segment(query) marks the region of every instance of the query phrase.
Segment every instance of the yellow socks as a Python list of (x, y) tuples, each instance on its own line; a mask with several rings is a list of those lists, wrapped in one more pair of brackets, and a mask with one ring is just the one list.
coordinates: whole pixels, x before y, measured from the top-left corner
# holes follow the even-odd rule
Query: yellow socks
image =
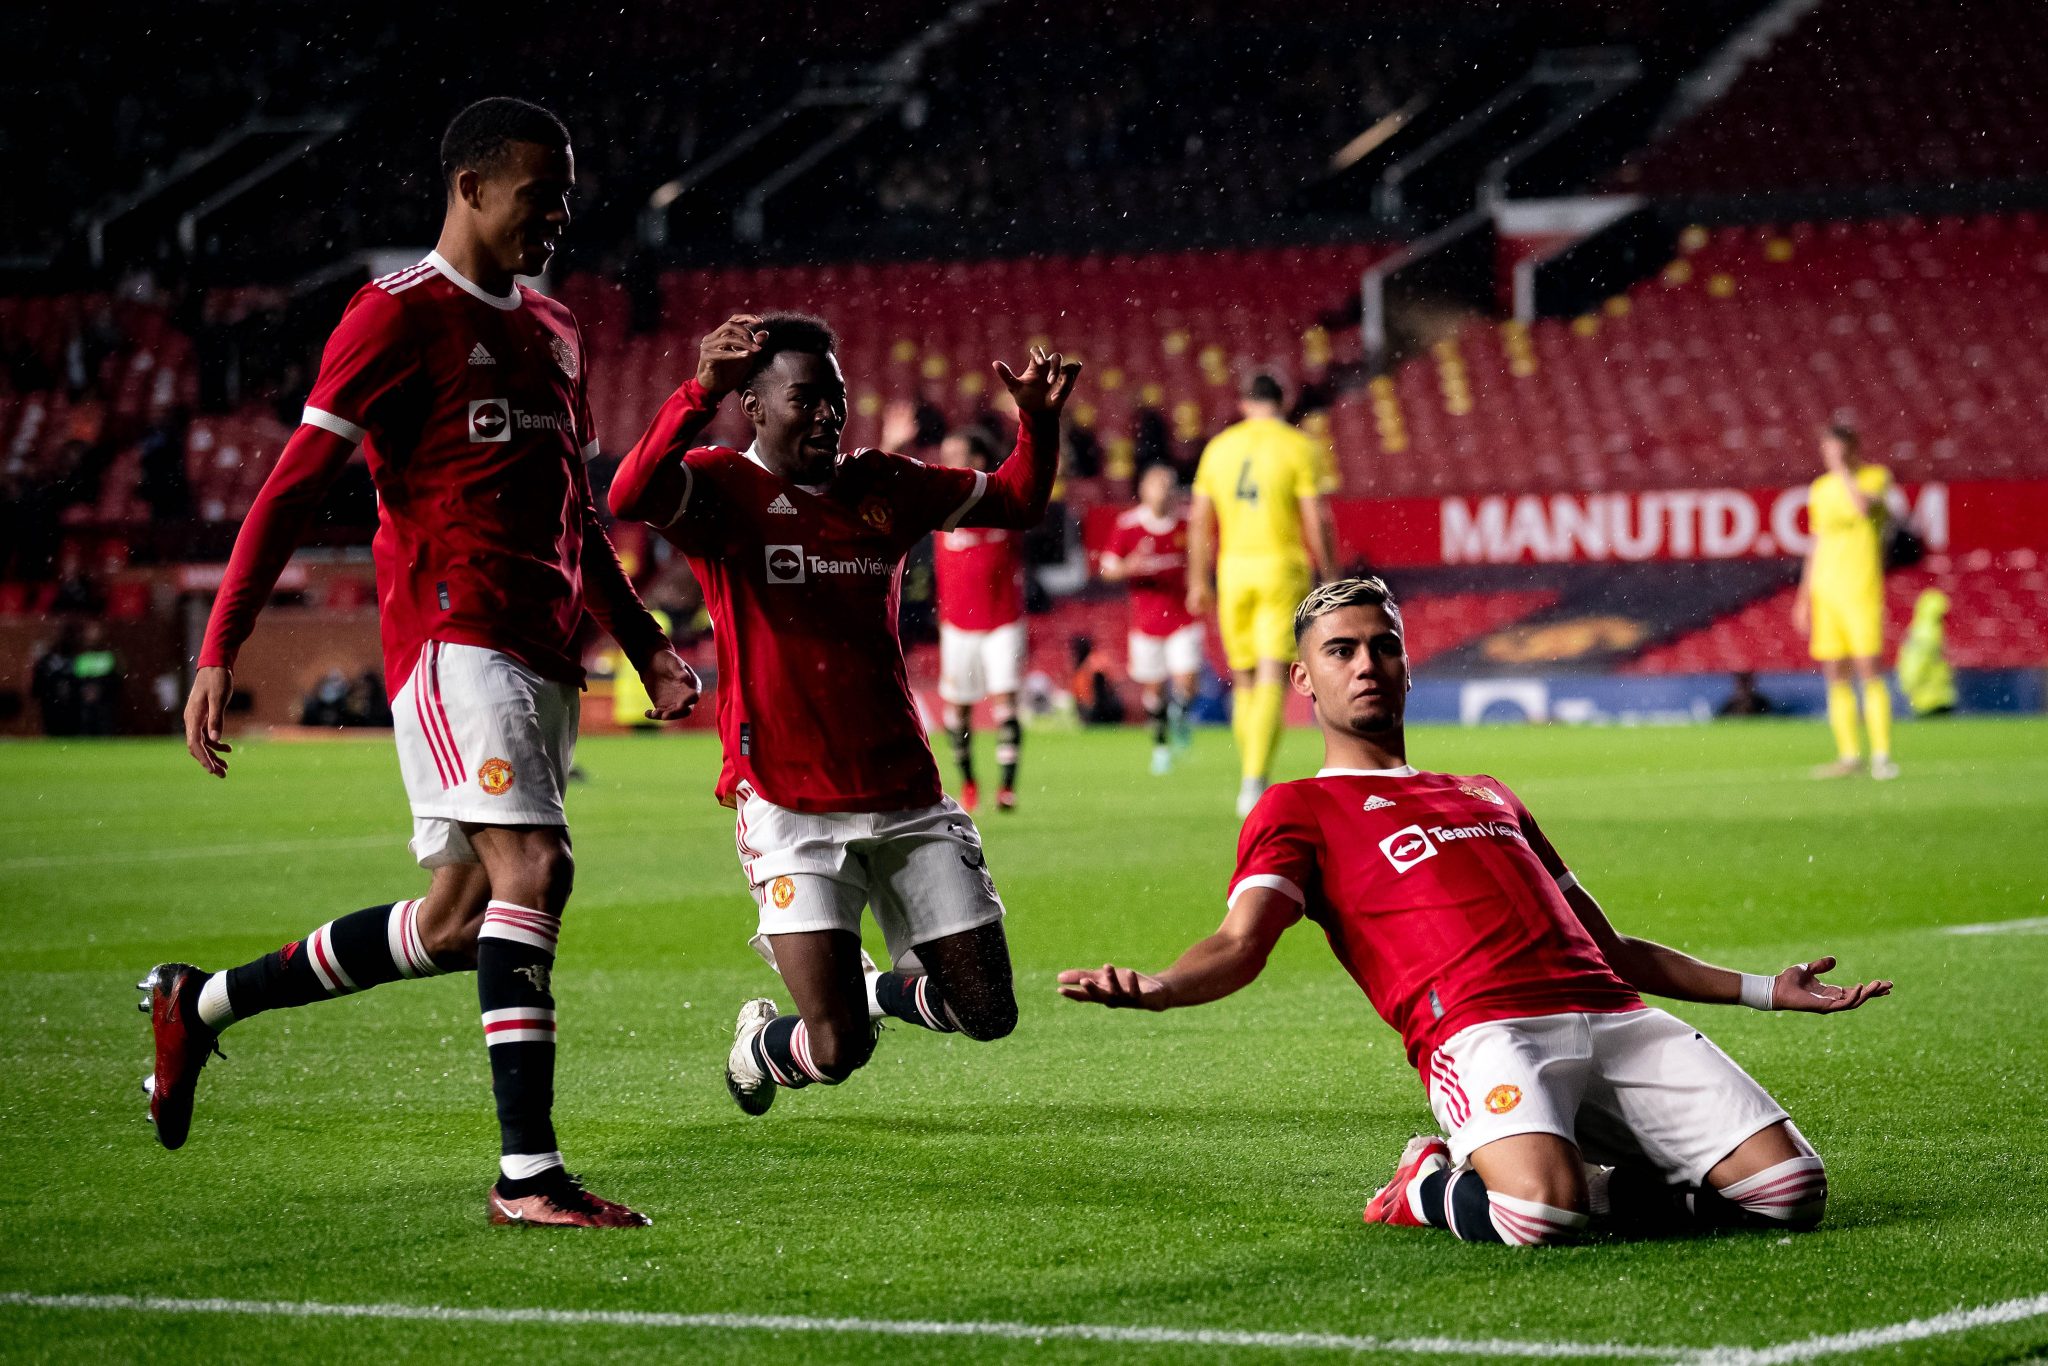
[(1242, 700), (1243, 729), (1238, 732), (1242, 777), (1263, 779), (1268, 776), (1284, 720), (1284, 685), (1278, 682), (1259, 682), (1253, 684)]
[(1888, 757), (1891, 752), (1892, 705), (1887, 682), (1882, 678), (1873, 678), (1863, 685), (1863, 717), (1869, 736), (1871, 752), (1874, 758)]
[[(1829, 684), (1827, 690), (1827, 716), (1837, 747), (1839, 758), (1845, 762), (1852, 762), (1858, 758), (1859, 752), (1855, 690), (1851, 683), (1844, 681)], [(1887, 697), (1886, 704), (1887, 737), (1889, 720), (1889, 703)]]

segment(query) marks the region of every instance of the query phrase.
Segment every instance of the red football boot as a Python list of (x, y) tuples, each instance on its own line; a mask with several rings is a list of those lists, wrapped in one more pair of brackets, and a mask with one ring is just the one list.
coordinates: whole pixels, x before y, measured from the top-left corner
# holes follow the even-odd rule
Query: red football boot
[(603, 1228), (643, 1227), (651, 1225), (651, 1218), (625, 1206), (591, 1194), (584, 1189), (579, 1179), (558, 1166), (539, 1178), (540, 1189), (521, 1197), (506, 1196), (495, 1184), (486, 1198), (490, 1224), (511, 1225)]
[(1405, 1227), (1426, 1227), (1427, 1222), (1415, 1214), (1409, 1195), (1413, 1183), (1449, 1165), (1449, 1149), (1446, 1140), (1434, 1135), (1417, 1135), (1406, 1145), (1393, 1178), (1373, 1195), (1363, 1212), (1363, 1222)]
[(188, 1135), (198, 1078), (209, 1057), (218, 1053), (218, 1032), (205, 1025), (197, 1014), (197, 996), (206, 975), (190, 964), (168, 963), (154, 966), (137, 988), (147, 994), (137, 1007), (150, 1015), (155, 1052), (153, 1073), (142, 1083), (149, 1100), (149, 1116), (161, 1145), (173, 1151), (184, 1144)]
[(977, 810), (979, 797), (978, 786), (974, 781), (964, 782), (960, 790), (959, 803), (963, 810), (971, 814)]

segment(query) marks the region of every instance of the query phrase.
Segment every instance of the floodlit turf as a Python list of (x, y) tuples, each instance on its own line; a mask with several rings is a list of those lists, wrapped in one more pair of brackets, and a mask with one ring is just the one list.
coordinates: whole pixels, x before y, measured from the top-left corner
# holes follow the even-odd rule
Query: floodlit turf
[[(1898, 994), (1850, 1017), (1821, 1018), (1682, 1008), (1779, 1096), (1828, 1160), (1834, 1196), (1825, 1231), (1520, 1251), (1359, 1224), (1359, 1209), (1426, 1112), (1418, 1079), (1310, 926), (1294, 931), (1259, 984), (1221, 1005), (1157, 1016), (1082, 1008), (1054, 996), (1052, 973), (1107, 958), (1153, 968), (1216, 922), (1234, 851), (1234, 763), (1219, 731), (1169, 780), (1147, 777), (1141, 734), (1033, 734), (1026, 748), (1023, 810), (983, 821), (1019, 967), (1022, 1024), (1012, 1039), (987, 1046), (892, 1027), (869, 1068), (841, 1088), (783, 1095), (765, 1119), (744, 1118), (726, 1098), (720, 1072), (737, 1003), (780, 986), (746, 946), (752, 907), (737, 879), (729, 816), (709, 800), (716, 755), (704, 737), (612, 738), (583, 746), (591, 781), (571, 798), (580, 869), (555, 981), (563, 1026), (558, 1119), (567, 1152), (595, 1189), (653, 1212), (655, 1228), (626, 1234), (486, 1228), (495, 1133), (470, 978), (410, 983), (237, 1026), (205, 1077), (189, 1147), (162, 1152), (142, 1119), (147, 1032), (131, 984), (158, 959), (238, 963), (345, 911), (418, 892), (389, 740), (244, 746), (228, 783), (210, 782), (170, 743), (0, 745), (0, 1292), (1170, 1327), (1683, 1347), (1772, 1344), (2048, 1293), (2048, 934), (1944, 934), (1941, 927), (2048, 914), (2048, 725), (2033, 720), (1902, 726), (1903, 780), (1814, 784), (1803, 773), (1828, 747), (1822, 726), (1766, 723), (1693, 729), (1420, 731), (1412, 757), (1426, 767), (1494, 773), (1515, 786), (1619, 925), (1753, 971), (1832, 951), (1850, 974), (1895, 976)], [(591, 1325), (362, 1322), (0, 1307), (0, 1357), (66, 1360), (668, 1357), (693, 1361), (1280, 1360), (1266, 1349)], [(1905, 1347), (1886, 1359), (2008, 1361), (2048, 1347), (2048, 1317)], [(1314, 766), (1315, 737), (1293, 733), (1282, 755), (1290, 774)]]

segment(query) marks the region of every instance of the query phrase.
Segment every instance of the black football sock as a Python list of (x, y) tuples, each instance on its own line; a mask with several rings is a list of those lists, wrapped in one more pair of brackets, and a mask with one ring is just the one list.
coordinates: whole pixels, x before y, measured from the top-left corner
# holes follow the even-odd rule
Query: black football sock
[(811, 1055), (808, 1029), (800, 1017), (782, 1016), (773, 1020), (756, 1035), (753, 1046), (756, 1059), (780, 1087), (799, 1089), (813, 1083), (836, 1085), (839, 1080), (816, 1066)]
[(1155, 746), (1163, 747), (1168, 744), (1170, 721), (1169, 706), (1163, 698), (1147, 712), (1152, 724), (1152, 733)]
[(963, 720), (961, 725), (948, 733), (963, 785), (972, 785), (975, 781), (973, 761), (973, 735), (972, 720)]
[(200, 991), (200, 1019), (216, 1029), (271, 1009), (302, 1006), (405, 978), (438, 975), (441, 971), (426, 954), (417, 925), (418, 900), (410, 900), (360, 910), (322, 925), (301, 941), (294, 941), (258, 959), (215, 975)]
[(909, 976), (884, 971), (875, 979), (874, 999), (885, 1015), (937, 1032), (957, 1032), (938, 988), (927, 975)]
[(1472, 1168), (1435, 1171), (1421, 1180), (1420, 1206), (1425, 1220), (1435, 1227), (1445, 1228), (1463, 1241), (1530, 1246), (1568, 1241), (1583, 1232), (1589, 1222), (1589, 1215), (1490, 1191)]
[(1014, 714), (1002, 718), (998, 725), (998, 739), (996, 749), (996, 758), (1000, 766), (1001, 788), (1008, 790), (1015, 790), (1021, 746), (1021, 721)]
[(477, 945), (478, 994), (502, 1139), (501, 1174), (509, 1180), (531, 1179), (562, 1163), (551, 1119), (556, 1042), (556, 1010), (550, 988), (561, 917), (494, 899), (488, 905)]

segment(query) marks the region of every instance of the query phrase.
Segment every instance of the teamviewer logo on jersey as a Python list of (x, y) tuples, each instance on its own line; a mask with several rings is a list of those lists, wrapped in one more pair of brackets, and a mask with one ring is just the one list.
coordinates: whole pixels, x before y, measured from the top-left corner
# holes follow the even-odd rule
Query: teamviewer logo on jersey
[(1435, 856), (1439, 850), (1420, 825), (1411, 825), (1382, 840), (1379, 847), (1397, 873), (1403, 873), (1420, 863)]
[(508, 400), (499, 398), (471, 401), (468, 411), (469, 440), (476, 443), (499, 443), (508, 441), (512, 425)]
[(771, 584), (797, 584), (805, 581), (805, 565), (804, 548), (800, 545), (767, 545), (765, 549), (767, 582)]

